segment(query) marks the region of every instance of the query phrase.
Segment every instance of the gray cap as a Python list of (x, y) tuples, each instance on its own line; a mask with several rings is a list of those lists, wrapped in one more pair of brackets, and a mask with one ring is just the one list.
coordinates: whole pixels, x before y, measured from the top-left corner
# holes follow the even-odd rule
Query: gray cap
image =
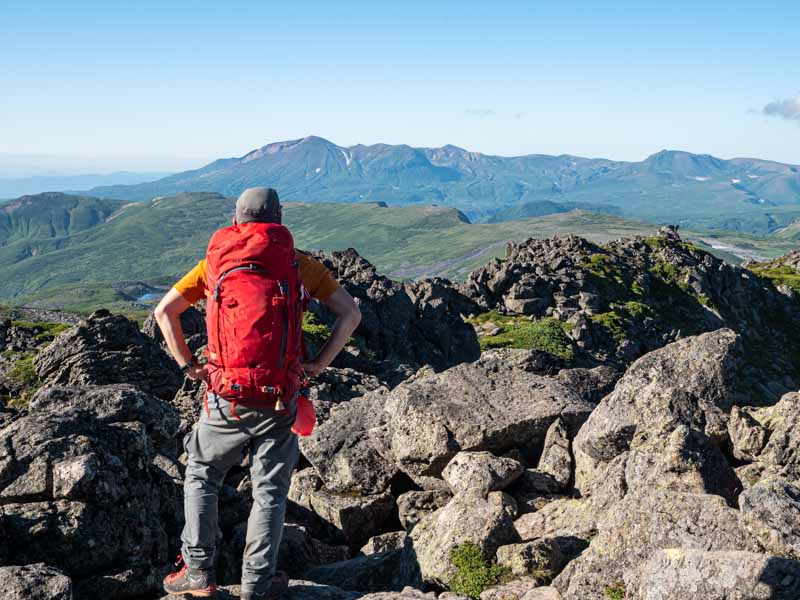
[(281, 223), (281, 207), (278, 195), (275, 189), (265, 187), (246, 188), (237, 199), (235, 215), (237, 223), (259, 222), (274, 223)]

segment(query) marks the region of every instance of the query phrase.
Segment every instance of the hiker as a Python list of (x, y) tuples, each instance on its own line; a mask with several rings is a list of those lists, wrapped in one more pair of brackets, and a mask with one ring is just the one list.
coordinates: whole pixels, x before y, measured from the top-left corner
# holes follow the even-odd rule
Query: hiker
[[(293, 429), (299, 405), (310, 410), (313, 427), (313, 406), (299, 391), (306, 382), (329, 366), (360, 322), (360, 310), (352, 297), (336, 281), (321, 262), (294, 248), (290, 231), (281, 225), (281, 207), (276, 190), (261, 187), (245, 190), (237, 200), (233, 225), (217, 231), (210, 240), (207, 256), (166, 294), (154, 313), (170, 351), (188, 377), (208, 383), (208, 390), (198, 423), (183, 442), (188, 456), (184, 488), (185, 525), (182, 536), (181, 570), (164, 578), (164, 589), (169, 593), (209, 597), (217, 593), (214, 571), (218, 513), (218, 491), (229, 468), (239, 464), (248, 452), (254, 502), (248, 521), (242, 571), (241, 596), (243, 600), (277, 599), (288, 588), (288, 576), (275, 570), (292, 472), (299, 458), (298, 439)], [(314, 359), (303, 360), (301, 317), (309, 298), (316, 298), (337, 316), (329, 338)], [(186, 345), (179, 318), (181, 313), (205, 296), (207, 302), (208, 364), (199, 364)]]

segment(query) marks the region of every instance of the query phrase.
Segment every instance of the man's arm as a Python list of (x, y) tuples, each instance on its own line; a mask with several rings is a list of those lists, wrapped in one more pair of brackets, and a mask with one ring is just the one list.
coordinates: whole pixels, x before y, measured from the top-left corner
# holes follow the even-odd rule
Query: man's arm
[[(192, 305), (173, 286), (162, 299), (154, 311), (154, 315), (169, 349), (172, 355), (181, 367), (193, 360), (193, 356), (186, 342), (180, 321), (180, 315)], [(193, 379), (208, 380), (208, 374), (205, 366), (194, 364), (187, 370), (187, 375)]]
[(346, 344), (350, 337), (361, 321), (361, 312), (354, 299), (344, 288), (340, 287), (321, 303), (333, 312), (336, 317), (336, 321), (329, 337), (314, 359), (302, 365), (308, 376), (313, 377), (325, 370), (333, 361)]

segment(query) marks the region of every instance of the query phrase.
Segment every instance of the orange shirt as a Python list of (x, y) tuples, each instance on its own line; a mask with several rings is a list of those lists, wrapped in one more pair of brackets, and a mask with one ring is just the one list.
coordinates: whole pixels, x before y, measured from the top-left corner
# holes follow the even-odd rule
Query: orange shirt
[[(298, 262), (299, 273), (302, 283), (311, 296), (317, 300), (324, 301), (340, 287), (338, 283), (327, 269), (320, 261), (305, 253), (296, 250), (295, 256)], [(205, 297), (206, 259), (201, 259), (198, 264), (173, 286), (189, 303), (193, 304)]]

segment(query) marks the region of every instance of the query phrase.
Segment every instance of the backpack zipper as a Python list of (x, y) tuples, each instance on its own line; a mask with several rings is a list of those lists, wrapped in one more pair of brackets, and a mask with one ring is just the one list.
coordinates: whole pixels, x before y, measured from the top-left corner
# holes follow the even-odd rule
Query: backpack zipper
[(284, 365), (288, 332), (288, 316), (290, 297), (290, 291), (288, 283), (282, 282), (278, 284), (282, 295), (287, 299), (282, 313), (282, 332), (278, 368), (282, 369)]
[(220, 277), (217, 282), (215, 287), (214, 296), (214, 300), (217, 301), (219, 300), (219, 296), (223, 280), (230, 274), (237, 271), (249, 270), (252, 271), (264, 271), (264, 269), (259, 266), (255, 264), (249, 264), (245, 266), (236, 267), (224, 272)]

